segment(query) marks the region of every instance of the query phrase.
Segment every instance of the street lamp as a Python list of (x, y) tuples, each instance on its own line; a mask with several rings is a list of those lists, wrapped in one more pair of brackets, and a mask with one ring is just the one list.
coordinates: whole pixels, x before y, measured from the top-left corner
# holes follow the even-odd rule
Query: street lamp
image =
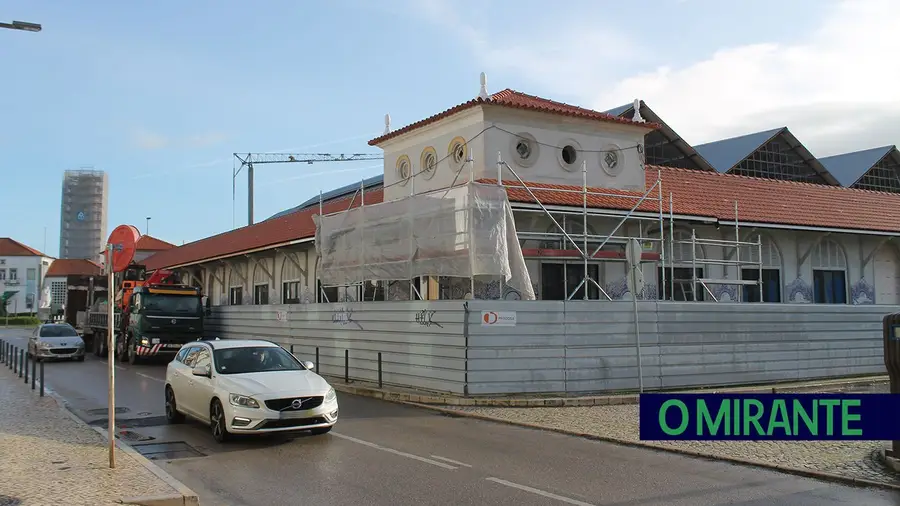
[(151, 217), (146, 217), (146, 224), (145, 231), (145, 235), (149, 235), (149, 223), (151, 219)]
[(27, 22), (18, 21), (14, 21), (11, 23), (0, 23), (0, 28), (4, 28), (18, 30), (33, 32), (39, 32), (42, 30), (42, 26), (39, 24)]

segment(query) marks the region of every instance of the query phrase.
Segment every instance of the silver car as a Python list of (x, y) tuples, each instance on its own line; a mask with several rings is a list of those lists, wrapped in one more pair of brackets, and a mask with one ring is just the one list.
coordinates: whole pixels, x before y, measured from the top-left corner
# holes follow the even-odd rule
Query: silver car
[(34, 357), (39, 361), (45, 359), (72, 359), (83, 362), (85, 358), (85, 345), (83, 340), (78, 334), (75, 328), (67, 323), (54, 323), (52, 324), (41, 324), (34, 330), (28, 342), (28, 351), (29, 357)]

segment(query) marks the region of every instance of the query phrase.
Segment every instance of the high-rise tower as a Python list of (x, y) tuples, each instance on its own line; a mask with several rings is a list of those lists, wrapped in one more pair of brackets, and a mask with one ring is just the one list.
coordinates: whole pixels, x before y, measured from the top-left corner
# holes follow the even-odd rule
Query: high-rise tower
[(60, 250), (59, 257), (65, 259), (86, 259), (97, 260), (101, 257), (107, 235), (108, 177), (105, 172), (94, 170), (69, 170), (64, 173), (62, 188), (60, 232)]

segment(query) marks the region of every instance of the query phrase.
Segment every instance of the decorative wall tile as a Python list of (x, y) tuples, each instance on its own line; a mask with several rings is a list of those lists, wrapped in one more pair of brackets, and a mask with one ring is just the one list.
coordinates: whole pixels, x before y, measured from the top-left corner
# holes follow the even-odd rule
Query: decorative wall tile
[[(738, 285), (722, 284), (716, 284), (714, 285), (709, 285), (711, 290), (717, 301), (722, 302), (734, 302), (738, 301)], [(702, 286), (698, 282), (698, 292), (702, 291), (705, 292)]]
[(813, 301), (813, 290), (809, 283), (804, 280), (799, 275), (795, 280), (785, 286), (785, 293), (787, 296), (786, 302), (793, 303), (808, 303)]
[(626, 279), (624, 276), (619, 279), (606, 285), (604, 289), (612, 300), (623, 300), (627, 292), (628, 294), (628, 288)]
[(499, 300), (501, 297), (501, 283), (499, 279), (483, 280), (476, 278), (474, 285), (475, 285), (475, 291), (474, 298), (482, 300)]
[(403, 301), (410, 300), (410, 282), (406, 280), (399, 280), (397, 281), (391, 281), (388, 283), (387, 300), (392, 301)]
[(851, 303), (855, 305), (864, 305), (875, 304), (875, 287), (869, 283), (863, 276), (861, 279), (851, 286)]

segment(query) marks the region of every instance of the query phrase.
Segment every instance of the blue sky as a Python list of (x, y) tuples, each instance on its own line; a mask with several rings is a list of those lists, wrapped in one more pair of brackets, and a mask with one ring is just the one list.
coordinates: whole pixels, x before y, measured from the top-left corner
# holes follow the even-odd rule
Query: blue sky
[[(378, 152), (365, 143), (382, 132), (384, 113), (390, 113), (396, 128), (476, 96), (479, 71), (487, 72), (490, 92), (508, 87), (589, 107), (610, 108), (640, 96), (692, 143), (789, 123), (793, 131), (808, 125), (807, 138), (829, 147), (828, 137), (851, 127), (838, 125), (825, 132), (814, 129), (852, 107), (870, 106), (872, 121), (884, 121), (872, 95), (891, 92), (874, 87), (857, 100), (853, 82), (810, 85), (799, 82), (798, 74), (825, 77), (849, 50), (821, 36), (832, 22), (850, 23), (855, 41), (873, 19), (886, 23), (882, 1), (851, 24), (838, 1), (603, 0), (563, 2), (406, 0), (310, 2), (272, 0), (253, 3), (228, 1), (87, 2), (0, 0), (0, 21), (22, 20), (44, 24), (40, 34), (0, 29), (0, 143), (1, 197), (6, 211), (0, 233), (57, 255), (61, 172), (88, 166), (110, 173), (109, 227), (128, 222), (144, 230), (146, 217), (151, 215), (150, 234), (178, 245), (246, 224), (246, 178), (238, 178), (236, 202), (232, 203), (232, 152)], [(256, 221), (319, 193), (381, 172), (377, 162), (306, 165), (267, 165), (256, 172)], [(719, 101), (714, 108), (707, 102), (714, 87)]]

